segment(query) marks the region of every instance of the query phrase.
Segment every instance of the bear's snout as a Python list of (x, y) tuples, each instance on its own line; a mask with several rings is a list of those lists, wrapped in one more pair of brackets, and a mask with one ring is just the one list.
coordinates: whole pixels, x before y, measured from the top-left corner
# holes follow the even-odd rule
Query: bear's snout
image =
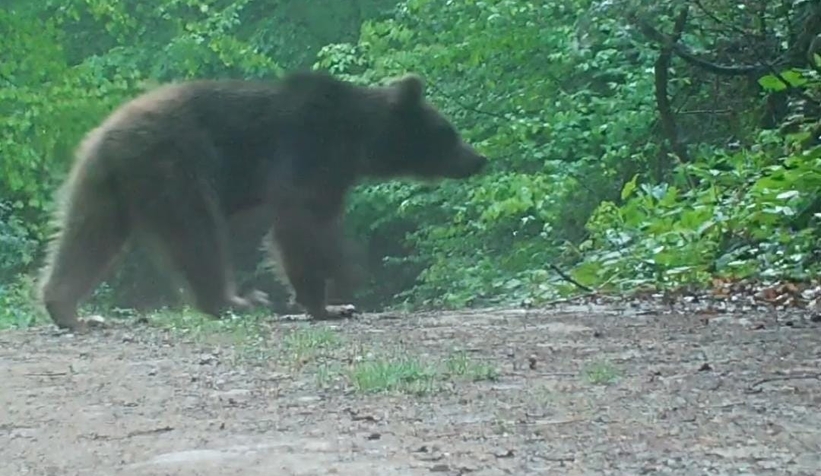
[(476, 152), (471, 146), (463, 145), (454, 159), (448, 174), (449, 178), (461, 179), (470, 177), (479, 173), (485, 168), (488, 162), (488, 158)]

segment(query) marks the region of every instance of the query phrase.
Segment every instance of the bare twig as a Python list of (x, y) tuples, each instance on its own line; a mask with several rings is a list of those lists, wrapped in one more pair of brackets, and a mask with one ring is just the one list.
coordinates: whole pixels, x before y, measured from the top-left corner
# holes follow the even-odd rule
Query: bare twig
[(593, 289), (580, 283), (569, 275), (563, 271), (557, 266), (553, 264), (548, 264), (549, 268), (555, 271), (561, 277), (565, 280), (569, 282), (579, 288), (592, 294)]
[(731, 109), (694, 109), (692, 110), (683, 110), (677, 111), (677, 114), (686, 115), (699, 115), (704, 114), (711, 115), (732, 114), (734, 111)]
[(748, 387), (747, 391), (751, 392), (762, 391), (756, 388), (764, 384), (781, 381), (798, 380), (821, 380), (821, 373), (801, 373), (803, 374), (798, 374), (765, 378), (755, 382)]
[(474, 113), (508, 121), (511, 117), (509, 114), (499, 113), (478, 108), (469, 104), (467, 104), (456, 98), (446, 93), (440, 88), (439, 88), (434, 84), (429, 84), (425, 86), (433, 90), (435, 93), (444, 98), (451, 101), (461, 108)]
[(646, 37), (660, 45), (663, 53), (659, 60), (660, 62), (664, 56), (664, 51), (671, 52), (688, 63), (716, 75), (758, 77), (768, 73), (778, 79), (788, 92), (794, 93), (811, 104), (818, 104), (819, 102), (809, 95), (802, 89), (789, 83), (779, 71), (791, 65), (789, 51), (774, 62), (761, 62), (755, 65), (735, 66), (720, 65), (695, 55), (691, 50), (679, 42), (680, 33), (669, 36), (662, 33), (645, 20), (639, 17), (635, 13), (631, 13), (628, 17)]
[(156, 428), (132, 431), (124, 435), (110, 435), (94, 433), (91, 433), (87, 435), (83, 435), (83, 437), (93, 440), (112, 441), (123, 440), (138, 436), (144, 436), (169, 432), (174, 430), (174, 427), (168, 426), (164, 426)]
[(136, 430), (128, 433), (126, 437), (127, 438), (138, 436), (144, 436), (154, 434), (164, 433), (169, 432), (174, 430), (174, 427), (168, 426), (165, 426), (156, 428), (143, 430)]

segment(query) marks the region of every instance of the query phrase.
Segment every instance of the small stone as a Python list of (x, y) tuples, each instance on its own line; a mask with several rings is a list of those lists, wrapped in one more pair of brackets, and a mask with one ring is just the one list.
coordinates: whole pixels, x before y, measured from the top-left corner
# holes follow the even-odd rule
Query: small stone
[(514, 456), (514, 451), (510, 449), (508, 449), (508, 450), (495, 453), (495, 457), (498, 458), (509, 458)]
[(97, 327), (104, 326), (106, 323), (106, 319), (99, 315), (92, 315), (90, 316), (89, 316), (85, 319), (87, 324), (91, 327)]
[(323, 399), (319, 396), (302, 396), (297, 399), (297, 402), (304, 404), (309, 404), (318, 402), (322, 400)]
[(320, 453), (332, 453), (338, 450), (335, 445), (328, 441), (322, 440), (315, 440), (313, 441), (309, 441), (305, 443), (303, 449), (309, 452)]

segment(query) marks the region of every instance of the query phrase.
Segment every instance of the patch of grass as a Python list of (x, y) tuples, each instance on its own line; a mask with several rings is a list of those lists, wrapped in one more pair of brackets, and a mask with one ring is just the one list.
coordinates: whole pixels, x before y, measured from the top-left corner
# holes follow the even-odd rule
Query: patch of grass
[(334, 330), (326, 326), (306, 324), (295, 329), (288, 333), (282, 340), (283, 350), (291, 361), (302, 364), (315, 359), (320, 355), (327, 353), (341, 346), (342, 340)]
[(152, 313), (147, 316), (151, 324), (162, 329), (178, 332), (198, 340), (205, 338), (214, 334), (233, 335), (241, 339), (249, 333), (258, 334), (260, 330), (261, 319), (252, 314), (234, 315), (227, 315), (219, 320), (205, 315), (190, 307), (186, 306), (181, 309), (162, 309)]
[(416, 394), (425, 394), (433, 391), (437, 373), (436, 368), (425, 364), (419, 360), (408, 357), (395, 357), (391, 358), (374, 358), (357, 363), (349, 370), (349, 377), (356, 390), (365, 393), (374, 393), (392, 391), (398, 391)]
[(344, 381), (346, 376), (341, 364), (338, 362), (324, 362), (316, 366), (316, 373), (315, 375), (317, 387), (324, 389), (328, 389), (339, 383)]
[(611, 363), (601, 361), (588, 364), (583, 370), (583, 374), (585, 378), (589, 383), (597, 385), (608, 385), (613, 383), (620, 377), (618, 370)]
[(451, 376), (466, 378), (472, 381), (494, 381), (498, 379), (498, 370), (494, 367), (483, 362), (479, 362), (472, 360), (466, 352), (456, 352), (449, 357), (445, 362), (447, 373)]
[(232, 347), (245, 358), (268, 359), (271, 355), (270, 347), (268, 343), (270, 332), (270, 316), (262, 313), (248, 313), (240, 315), (227, 315), (221, 319), (214, 319), (188, 307), (179, 310), (163, 309), (152, 313), (147, 316), (151, 325), (187, 338), (199, 343), (221, 346), (227, 345)]
[(150, 316), (150, 320), (155, 326), (180, 333), (196, 341), (220, 345), (231, 344), (232, 355), (259, 360), (278, 360), (297, 373), (308, 367), (315, 377), (317, 386), (321, 388), (335, 387), (339, 384), (349, 385), (361, 393), (401, 392), (417, 395), (425, 395), (437, 391), (442, 383), (449, 380), (459, 380), (473, 382), (498, 380), (498, 370), (485, 362), (475, 360), (466, 352), (455, 352), (442, 359), (426, 361), (426, 357), (416, 356), (402, 348), (391, 348), (377, 353), (370, 349), (363, 349), (361, 345), (348, 342), (332, 327), (314, 323), (299, 324), (280, 334), (275, 329), (269, 316), (244, 315), (240, 317), (215, 320), (190, 309), (179, 311), (161, 311)]
[(188, 338), (199, 343), (232, 347), (238, 357), (259, 361), (283, 358), (299, 368), (314, 360), (331, 353), (341, 345), (342, 340), (334, 329), (330, 327), (308, 323), (300, 325), (281, 336), (277, 335), (275, 322), (269, 313), (260, 310), (237, 315), (229, 314), (219, 320), (206, 316), (191, 308), (187, 307), (181, 310), (161, 310), (148, 316), (152, 325)]
[(498, 380), (498, 371), (490, 365), (472, 360), (467, 353), (458, 352), (439, 362), (425, 362), (421, 358), (409, 356), (407, 352), (396, 350), (386, 355), (376, 356), (369, 354), (349, 369), (348, 378), (357, 391), (366, 393), (390, 392), (395, 391), (420, 395), (429, 394), (437, 390), (442, 382), (453, 379), (475, 381)]

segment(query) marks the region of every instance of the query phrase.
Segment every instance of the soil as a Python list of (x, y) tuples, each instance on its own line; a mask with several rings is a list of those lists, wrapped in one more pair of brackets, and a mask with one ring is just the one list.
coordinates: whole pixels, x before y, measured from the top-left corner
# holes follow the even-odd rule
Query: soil
[[(374, 314), (328, 324), (274, 320), (254, 346), (237, 341), (232, 344), (132, 320), (117, 320), (110, 328), (85, 335), (64, 334), (47, 327), (0, 333), (0, 475), (357, 475), (699, 475), (813, 475), (821, 473), (821, 328), (810, 316), (747, 312), (723, 315), (632, 310), (613, 306), (580, 305), (544, 310), (503, 309), (393, 316)], [(422, 361), (436, 361), (459, 349), (473, 361), (497, 368), (496, 378), (475, 379), (444, 378), (430, 392), (359, 392), (343, 374), (322, 377), (322, 368), (346, 368), (373, 351), (398, 348)], [(344, 351), (305, 362), (279, 351), (285, 335), (308, 326), (331, 328), (347, 343)]]

